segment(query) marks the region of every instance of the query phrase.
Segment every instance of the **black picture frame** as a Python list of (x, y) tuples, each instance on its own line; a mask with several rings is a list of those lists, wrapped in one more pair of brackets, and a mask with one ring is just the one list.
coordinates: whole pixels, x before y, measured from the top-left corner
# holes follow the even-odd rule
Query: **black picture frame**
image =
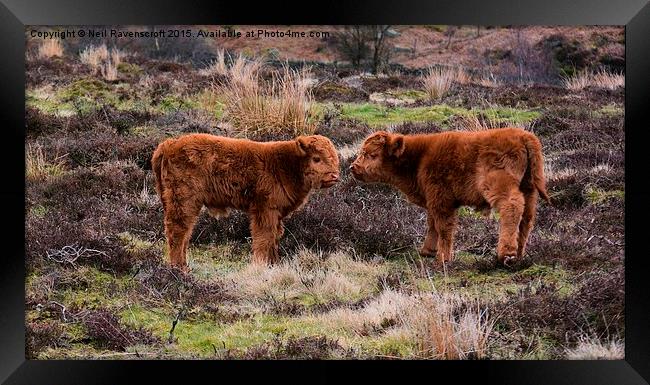
[[(352, 380), (419, 381), (420, 376), (441, 381), (450, 375), (454, 382), (474, 380), (507, 384), (647, 384), (650, 379), (650, 291), (644, 263), (644, 219), (650, 217), (647, 203), (650, 191), (644, 182), (648, 125), (642, 119), (650, 104), (650, 4), (645, 0), (620, 2), (608, 0), (484, 1), (477, 0), (416, 2), (412, 0), (391, 1), (323, 2), (265, 2), (261, 3), (201, 1), (197, 2), (163, 1), (88, 1), (0, 0), (0, 43), (2, 82), (0, 97), (3, 145), (0, 154), (1, 173), (0, 200), (4, 218), (9, 217), (1, 232), (4, 246), (0, 262), (0, 380), (10, 384), (57, 384), (122, 383), (135, 382), (140, 374), (146, 379), (167, 382), (188, 381), (191, 376), (202, 375), (211, 382), (226, 379), (225, 375), (235, 375), (239, 381), (255, 377), (263, 381), (333, 382), (342, 379)], [(625, 303), (625, 359), (617, 361), (442, 361), (390, 362), (285, 362), (143, 361), (38, 361), (25, 359), (24, 292), (25, 273), (24, 202), (25, 25), (116, 25), (281, 24), (392, 24), (553, 25), (626, 25), (625, 164), (626, 175), (625, 198)], [(303, 14), (289, 14), (292, 9)]]

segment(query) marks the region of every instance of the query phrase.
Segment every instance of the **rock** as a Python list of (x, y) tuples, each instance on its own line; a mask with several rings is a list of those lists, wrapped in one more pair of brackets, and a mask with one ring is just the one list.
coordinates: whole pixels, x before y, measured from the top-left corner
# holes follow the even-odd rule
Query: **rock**
[(390, 28), (387, 31), (386, 29), (385, 35), (388, 37), (394, 37), (399, 36), (402, 34), (394, 29)]

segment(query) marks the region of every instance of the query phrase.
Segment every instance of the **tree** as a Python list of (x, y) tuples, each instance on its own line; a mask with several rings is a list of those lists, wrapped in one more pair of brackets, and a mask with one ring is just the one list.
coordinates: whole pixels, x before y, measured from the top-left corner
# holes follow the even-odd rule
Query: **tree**
[(335, 36), (337, 41), (336, 48), (345, 60), (349, 60), (354, 68), (359, 68), (363, 60), (367, 58), (370, 51), (368, 44), (368, 32), (365, 26), (357, 25), (350, 26), (345, 26), (343, 31), (336, 33)]
[(360, 68), (369, 59), (373, 73), (378, 73), (381, 69), (388, 61), (392, 47), (387, 43), (388, 31), (391, 25), (352, 25), (350, 26), (345, 26), (342, 31), (335, 34), (336, 42), (336, 47), (343, 59), (349, 61), (354, 68)]
[(373, 56), (372, 69), (374, 74), (377, 74), (379, 70), (383, 65), (387, 63), (390, 55), (390, 47), (385, 41), (386, 37), (386, 33), (390, 27), (390, 25), (373, 25), (375, 26), (370, 26), (372, 34), (373, 52)]

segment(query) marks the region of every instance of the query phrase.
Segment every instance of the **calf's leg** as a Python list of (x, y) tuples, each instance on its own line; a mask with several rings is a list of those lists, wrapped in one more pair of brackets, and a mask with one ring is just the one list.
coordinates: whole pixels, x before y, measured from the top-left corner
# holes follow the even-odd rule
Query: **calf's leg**
[(171, 265), (179, 268), (183, 270), (187, 270), (186, 255), (189, 240), (201, 206), (195, 202), (176, 200), (167, 203), (164, 216), (165, 230)]
[(517, 257), (520, 258), (524, 255), (527, 241), (535, 219), (538, 194), (537, 190), (533, 190), (528, 192), (524, 192), (524, 205), (522, 217), (519, 227), (518, 246)]
[(422, 248), (420, 249), (419, 254), (423, 257), (432, 257), (436, 255), (437, 244), (438, 240), (438, 234), (435, 228), (434, 216), (428, 213), (427, 220), (428, 227), (427, 231)]
[(433, 217), (434, 227), (437, 234), (437, 258), (442, 263), (453, 261), (453, 245), (455, 229), (456, 225), (457, 213), (455, 209), (448, 209), (440, 211), (430, 211), (429, 215)]
[(487, 175), (483, 184), (483, 191), (485, 199), (498, 211), (500, 216), (499, 231), (499, 239), (497, 247), (497, 256), (499, 261), (507, 265), (517, 258), (519, 245), (518, 240), (520, 224), (524, 210), (524, 196), (519, 187), (519, 181), (512, 175), (504, 170), (496, 170)]
[(278, 244), (278, 240), (281, 233), (282, 227), (280, 220), (280, 214), (276, 211), (263, 211), (259, 212), (251, 212), (251, 222), (252, 248), (253, 254), (252, 261), (256, 263), (273, 264), (279, 260)]

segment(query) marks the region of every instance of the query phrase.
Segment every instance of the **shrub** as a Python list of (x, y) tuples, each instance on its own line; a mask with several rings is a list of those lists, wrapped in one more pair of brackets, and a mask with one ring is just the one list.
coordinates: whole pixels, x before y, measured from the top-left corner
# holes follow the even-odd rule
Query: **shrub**
[(151, 332), (143, 328), (136, 329), (128, 327), (122, 324), (117, 316), (112, 312), (106, 309), (91, 310), (86, 315), (82, 317), (81, 322), (87, 330), (88, 337), (99, 347), (114, 350), (123, 351), (129, 346), (139, 344), (146, 344), (151, 345), (159, 342), (159, 339), (151, 334)]
[(42, 322), (26, 322), (25, 339), (25, 353), (27, 359), (33, 359), (37, 358), (38, 354), (48, 347), (55, 347), (60, 344), (63, 336), (63, 329), (59, 323), (55, 321), (46, 321)]
[(223, 286), (220, 282), (210, 282), (200, 281), (190, 274), (184, 273), (158, 259), (159, 260), (151, 260), (141, 265), (135, 277), (139, 283), (138, 290), (144, 295), (152, 296), (174, 302), (187, 308), (191, 308), (197, 306), (203, 306), (212, 309), (216, 309), (230, 298)]
[(258, 346), (251, 347), (242, 353), (228, 351), (226, 358), (235, 358), (252, 359), (286, 359), (317, 360), (346, 357), (344, 356), (350, 356), (350, 352), (342, 348), (337, 341), (330, 339), (325, 336), (296, 337), (291, 336), (284, 342), (278, 338)]
[(351, 87), (343, 83), (331, 81), (325, 81), (318, 84), (313, 90), (313, 96), (318, 101), (356, 102), (368, 101), (368, 94), (359, 88)]
[(285, 224), (286, 234), (281, 241), (282, 247), (287, 250), (293, 250), (302, 245), (309, 247), (317, 247), (327, 251), (335, 250), (339, 247), (352, 246), (358, 254), (368, 257), (376, 253), (385, 257), (415, 246), (419, 236), (423, 234), (426, 228), (426, 217), (423, 211), (407, 202), (391, 188), (383, 185), (365, 185), (351, 179), (347, 168), (349, 164), (344, 162), (341, 166), (344, 171), (342, 181), (328, 191), (313, 195), (303, 209), (293, 215)]
[(340, 146), (348, 144), (352, 144), (363, 139), (373, 131), (367, 124), (355, 120), (334, 118), (324, 119), (324, 120), (318, 127), (315, 133), (328, 137), (336, 146)]

